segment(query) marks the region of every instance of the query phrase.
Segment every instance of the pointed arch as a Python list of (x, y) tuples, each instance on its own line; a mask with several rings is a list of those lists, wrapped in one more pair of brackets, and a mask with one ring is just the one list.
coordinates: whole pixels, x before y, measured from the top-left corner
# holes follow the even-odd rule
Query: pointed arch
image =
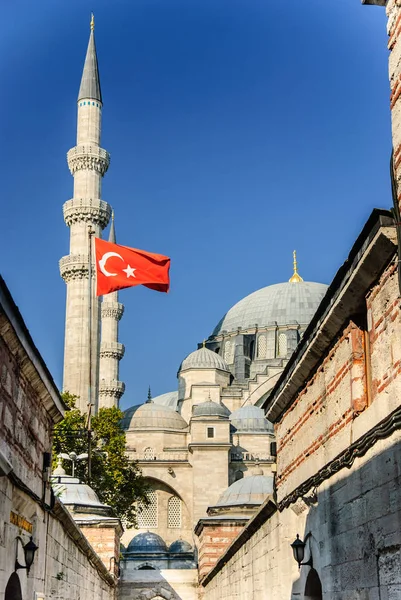
[(318, 574), (316, 570), (312, 568), (309, 573), (306, 580), (304, 596), (304, 600), (322, 600), (322, 588), (321, 581)]

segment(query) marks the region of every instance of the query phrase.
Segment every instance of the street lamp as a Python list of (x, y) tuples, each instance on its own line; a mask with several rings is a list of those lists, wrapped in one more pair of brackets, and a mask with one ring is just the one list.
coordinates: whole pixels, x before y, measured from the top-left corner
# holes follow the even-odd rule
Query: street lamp
[[(20, 536), (17, 536), (15, 567), (15, 572), (19, 569), (27, 569), (27, 573), (29, 574), (29, 570), (33, 563), (35, 554), (39, 547), (34, 543), (31, 535), (30, 541), (23, 545), (23, 542)], [(25, 566), (20, 564), (18, 560), (18, 541), (20, 542), (24, 553), (25, 562)]]
[(291, 545), (293, 552), (294, 558), (298, 564), (299, 568), (302, 566), (308, 566), (313, 567), (313, 562), (312, 553), (310, 550), (310, 557), (308, 561), (304, 563), (302, 562), (304, 558), (306, 542), (309, 537), (311, 537), (310, 531), (305, 537), (304, 542), (300, 539), (298, 533), (295, 541)]

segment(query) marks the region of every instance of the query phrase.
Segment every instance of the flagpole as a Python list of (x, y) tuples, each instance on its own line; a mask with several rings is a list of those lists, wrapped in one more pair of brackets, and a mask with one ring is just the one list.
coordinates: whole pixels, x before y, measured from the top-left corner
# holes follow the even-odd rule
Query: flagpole
[(91, 478), (92, 456), (92, 447), (91, 421), (92, 413), (92, 297), (93, 293), (92, 276), (92, 237), (95, 232), (89, 225), (88, 230), (88, 339), (88, 408), (87, 421), (88, 455), (88, 482), (90, 485)]

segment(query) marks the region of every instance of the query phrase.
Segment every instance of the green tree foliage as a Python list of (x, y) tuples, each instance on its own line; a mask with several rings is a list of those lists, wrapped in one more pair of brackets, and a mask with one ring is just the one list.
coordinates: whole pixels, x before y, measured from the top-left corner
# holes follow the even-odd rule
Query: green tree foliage
[[(91, 429), (92, 453), (91, 486), (97, 494), (101, 502), (112, 507), (118, 517), (122, 519), (127, 526), (132, 526), (136, 524), (136, 505), (137, 501), (147, 504), (147, 499), (146, 495), (147, 487), (140, 470), (136, 464), (129, 461), (125, 453), (126, 436), (121, 424), (123, 413), (119, 408), (100, 408), (97, 416), (92, 417)], [(53, 452), (53, 464), (57, 463), (57, 454), (75, 452), (77, 455), (88, 452), (88, 434), (86, 426), (87, 417), (75, 407), (77, 398), (67, 393), (62, 393), (63, 399), (70, 408), (66, 413), (64, 419), (54, 427)], [(87, 482), (87, 460), (77, 461), (75, 475)], [(71, 474), (71, 464), (68, 460), (63, 465), (67, 472)]]

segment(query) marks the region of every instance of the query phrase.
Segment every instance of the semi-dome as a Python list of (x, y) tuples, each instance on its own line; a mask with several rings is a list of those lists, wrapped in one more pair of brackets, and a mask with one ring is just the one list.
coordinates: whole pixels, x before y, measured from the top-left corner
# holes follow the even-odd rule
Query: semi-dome
[(188, 369), (217, 369), (229, 372), (229, 367), (221, 356), (205, 347), (203, 347), (188, 355), (183, 361), (179, 370), (182, 371)]
[(240, 328), (245, 330), (257, 326), (261, 328), (273, 323), (280, 325), (287, 325), (295, 322), (305, 326), (309, 323), (327, 290), (327, 285), (319, 283), (299, 281), (301, 282), (287, 282), (268, 286), (254, 292), (242, 299), (227, 312), (214, 329), (212, 336), (218, 336), (222, 331), (232, 332)]
[(273, 493), (273, 476), (265, 476), (261, 474), (246, 477), (235, 482), (223, 492), (215, 506), (216, 507), (227, 507), (243, 505), (260, 505), (265, 501), (267, 496)]
[(152, 398), (152, 401), (156, 404), (166, 406), (175, 410), (177, 409), (178, 399), (178, 391), (171, 391)]
[(162, 553), (167, 552), (167, 547), (165, 543), (162, 538), (158, 535), (154, 533), (150, 532), (145, 532), (137, 535), (132, 539), (127, 548), (127, 552), (136, 553)]
[(192, 546), (187, 542), (183, 540), (180, 539), (175, 541), (171, 544), (169, 548), (169, 552), (174, 553), (181, 553), (192, 552)]
[(210, 400), (194, 406), (192, 416), (195, 417), (221, 417), (228, 418), (231, 412), (223, 405)]
[(273, 425), (266, 419), (264, 412), (261, 408), (251, 405), (246, 405), (233, 412), (230, 416), (231, 423), (238, 432), (261, 433), (274, 433)]
[(180, 414), (173, 409), (163, 405), (157, 404), (152, 401), (139, 406), (131, 408), (124, 412), (124, 417), (122, 421), (122, 426), (125, 430), (138, 429), (151, 429), (174, 430), (182, 430), (187, 428), (187, 423)]

